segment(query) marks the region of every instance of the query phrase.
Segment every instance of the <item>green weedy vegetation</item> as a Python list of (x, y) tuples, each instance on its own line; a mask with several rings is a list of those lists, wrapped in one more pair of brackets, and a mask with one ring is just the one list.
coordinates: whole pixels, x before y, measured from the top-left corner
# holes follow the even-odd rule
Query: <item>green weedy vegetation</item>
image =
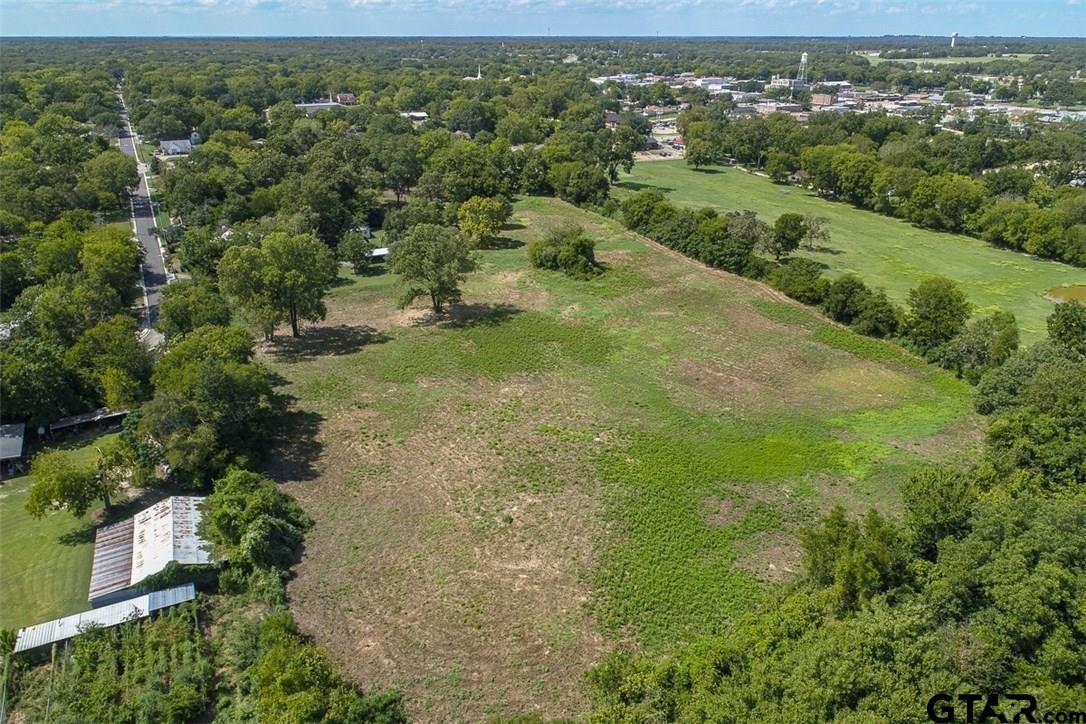
[(941, 275), (958, 282), (979, 314), (1001, 308), (1016, 314), (1025, 344), (1044, 337), (1044, 321), (1054, 304), (1043, 297), (1051, 287), (1081, 283), (1086, 279), (1086, 271), (1058, 262), (1042, 260), (1013, 251), (995, 248), (978, 239), (917, 228), (903, 221), (825, 200), (801, 188), (775, 185), (766, 178), (731, 167), (712, 167), (700, 170), (691, 169), (681, 160), (637, 164), (614, 191), (621, 198), (631, 191), (653, 187), (661, 189), (676, 204), (693, 207), (711, 206), (725, 211), (751, 209), (769, 220), (789, 211), (826, 218), (830, 239), (823, 244), (833, 251), (812, 251), (802, 246), (793, 254), (826, 264), (830, 277), (855, 272), (870, 288), (885, 288), (892, 299), (903, 304), (908, 291), (928, 276)]
[(901, 485), (904, 515), (895, 520), (871, 509), (859, 520), (837, 507), (815, 524), (802, 527), (805, 577), (753, 613), (733, 619), (718, 632), (657, 658), (617, 653), (591, 672), (595, 721), (700, 721), (724, 712), (737, 719), (780, 721), (915, 721), (922, 716), (924, 702), (936, 692), (1015, 691), (1035, 696), (1042, 710), (1076, 709), (1086, 691), (1086, 621), (1078, 604), (1086, 591), (1086, 496), (1080, 484), (1086, 463), (1082, 432), (1086, 425), (1086, 361), (1077, 348), (1083, 342), (1074, 321), (1086, 314), (1076, 306), (1051, 317), (1049, 341), (1012, 354), (1006, 364), (986, 372), (978, 389), (978, 407), (992, 412), (985, 453), (967, 467), (936, 465), (915, 470)]
[(19, 714), (31, 721), (47, 721), (70, 724), (92, 721), (126, 723), (149, 721), (177, 724), (198, 719), (205, 711), (213, 685), (214, 666), (207, 641), (199, 633), (198, 605), (189, 602), (152, 618), (119, 627), (86, 632), (72, 642), (70, 650), (60, 646), (54, 665), (30, 669), (20, 677), (16, 705)]
[[(383, 676), (382, 664), (351, 656), (352, 643), (324, 602), (331, 595), (347, 616), (366, 620), (375, 641), (395, 640), (406, 612), (427, 606), (427, 620), (412, 623), (412, 642), (398, 653), (409, 708), (432, 717), (464, 717), (549, 700), (557, 717), (584, 712), (577, 661), (586, 662), (598, 632), (659, 652), (710, 633), (749, 610), (765, 589), (800, 572), (798, 530), (832, 502), (891, 511), (898, 509), (898, 484), (928, 458), (975, 446), (969, 386), (889, 343), (859, 336), (749, 280), (716, 272), (659, 249), (607, 219), (543, 197), (516, 202), (511, 237), (526, 244), (570, 223), (584, 227), (607, 271), (585, 280), (530, 267), (526, 247), (484, 250), (463, 288), (463, 303), (436, 320), (420, 304), (399, 313), (395, 275), (344, 273), (329, 298), (329, 324), (376, 327), (341, 355), (271, 352), (266, 358), (304, 414), (321, 416), (324, 445), (319, 472), (291, 488), (316, 525), (306, 534), (306, 556), (290, 594), (299, 620), (338, 661), (363, 682)], [(525, 660), (521, 629), (544, 632), (549, 653)], [(442, 642), (468, 632), (481, 648), (440, 649)], [(517, 665), (492, 673), (486, 663), (496, 657)], [(521, 556), (535, 562), (520, 578)], [(450, 665), (466, 675), (448, 683)]]
[(541, 313), (520, 312), (505, 321), (502, 308), (498, 307), (491, 316), (480, 321), (449, 325), (448, 334), (437, 336), (421, 333), (408, 333), (375, 362), (374, 372), (383, 380), (404, 383), (423, 377), (454, 380), (477, 377), (500, 379), (514, 373), (529, 373), (555, 370), (572, 363), (598, 365), (606, 361), (611, 344), (602, 328), (588, 329), (563, 324)]

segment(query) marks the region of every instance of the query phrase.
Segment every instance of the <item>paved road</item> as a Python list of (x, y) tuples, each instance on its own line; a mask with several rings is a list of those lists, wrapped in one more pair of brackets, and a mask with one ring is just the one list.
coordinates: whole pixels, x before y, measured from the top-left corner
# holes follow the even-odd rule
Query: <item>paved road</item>
[(157, 226), (150, 198), (146, 173), (148, 169), (140, 157), (137, 149), (138, 139), (132, 127), (122, 98), (121, 98), (123, 127), (119, 135), (119, 144), (122, 152), (135, 158), (139, 165), (140, 182), (137, 190), (131, 197), (132, 220), (135, 232), (144, 250), (144, 259), (142, 269), (142, 279), (146, 299), (147, 313), (144, 322), (146, 327), (150, 327), (156, 319), (162, 290), (169, 281), (165, 267), (161, 246), (155, 232)]

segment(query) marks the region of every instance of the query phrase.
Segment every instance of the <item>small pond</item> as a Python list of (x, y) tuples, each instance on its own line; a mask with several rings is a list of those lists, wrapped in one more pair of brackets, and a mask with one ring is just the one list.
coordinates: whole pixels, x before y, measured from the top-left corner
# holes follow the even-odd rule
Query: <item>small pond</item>
[(1049, 299), (1060, 302), (1076, 300), (1086, 304), (1086, 284), (1055, 287), (1048, 290), (1045, 296)]

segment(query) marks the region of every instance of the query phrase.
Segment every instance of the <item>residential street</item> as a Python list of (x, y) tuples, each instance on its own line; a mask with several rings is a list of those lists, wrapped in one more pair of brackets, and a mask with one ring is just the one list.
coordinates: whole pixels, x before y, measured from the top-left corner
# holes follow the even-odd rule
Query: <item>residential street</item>
[(135, 158), (139, 165), (140, 182), (138, 188), (131, 198), (132, 219), (135, 232), (144, 250), (142, 277), (147, 309), (144, 324), (148, 328), (155, 322), (162, 290), (169, 281), (165, 267), (162, 250), (155, 232), (157, 227), (150, 198), (146, 172), (148, 168), (141, 158), (137, 149), (138, 139), (131, 125), (123, 99), (121, 97), (123, 126), (118, 139), (122, 152)]

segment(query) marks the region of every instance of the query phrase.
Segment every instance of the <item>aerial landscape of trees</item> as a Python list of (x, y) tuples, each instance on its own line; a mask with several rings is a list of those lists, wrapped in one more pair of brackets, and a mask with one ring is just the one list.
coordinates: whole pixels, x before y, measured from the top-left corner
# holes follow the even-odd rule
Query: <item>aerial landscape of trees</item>
[[(458, 662), (437, 683), (410, 671), (384, 681), (358, 681), (296, 610), (291, 584), (314, 530), (376, 503), (361, 492), (325, 510), (294, 483), (336, 471), (352, 493), (391, 484), (390, 466), (372, 453), (402, 444), (415, 417), (438, 429), (455, 417), (472, 436), (447, 441), (471, 481), (451, 504), (483, 538), (514, 529), (557, 488), (585, 518), (604, 520), (584, 558), (593, 565), (620, 530), (618, 514), (548, 480), (572, 476), (564, 448), (590, 444), (594, 470), (621, 469), (649, 436), (609, 427), (593, 408), (611, 403), (631, 420), (642, 415), (576, 378), (603, 358), (640, 376), (629, 350), (652, 350), (651, 387), (678, 431), (690, 402), (668, 384), (668, 375), (699, 383), (695, 397), (724, 398), (746, 384), (779, 392), (788, 368), (809, 363), (818, 344), (886, 367), (852, 381), (853, 368), (820, 369), (818, 395), (869, 383), (878, 399), (917, 377), (938, 393), (967, 395), (964, 415), (922, 430), (915, 469), (882, 451), (893, 492), (854, 506), (845, 487), (793, 523), (801, 560), (786, 578), (750, 582), (740, 614), (661, 647), (587, 593), (581, 603), (596, 640), (583, 676), (589, 721), (908, 721), (938, 691), (1030, 691), (1050, 710), (1082, 708), (1086, 683), (1086, 306), (1071, 299), (1050, 305), (1043, 340), (1022, 335), (1014, 306), (978, 304), (936, 258), (919, 261), (922, 278), (893, 297), (878, 278), (821, 263), (839, 223), (792, 203), (792, 193), (853, 214), (882, 215), (1020, 260), (1033, 255), (1065, 268), (1086, 266), (1086, 121), (1044, 121), (1016, 131), (1002, 118), (904, 118), (881, 112), (735, 115), (735, 100), (696, 88), (590, 79), (620, 73), (681, 73), (763, 79), (790, 71), (802, 47), (823, 82), (842, 80), (900, 94), (929, 89), (959, 94), (976, 82), (1021, 104), (1086, 104), (1082, 47), (1055, 39), (977, 40), (950, 50), (923, 38), (867, 39), (883, 56), (876, 64), (838, 40), (522, 39), (500, 44), (479, 39), (265, 40), (8, 40), (0, 102), (0, 419), (25, 426), (29, 458), (18, 515), (75, 519), (87, 529), (40, 545), (84, 546), (135, 502), (172, 494), (203, 495), (201, 531), (214, 559), (196, 600), (142, 620), (77, 636), (47, 663), (4, 654), (7, 698), (26, 721), (404, 722), (413, 713), (410, 686), (426, 686), (451, 701), (466, 697)], [(685, 174), (708, 178), (724, 165), (746, 168), (780, 196), (780, 213), (758, 215), (739, 198), (729, 211), (672, 199), (667, 189), (624, 183), (653, 135), (647, 105), (659, 105), (685, 141)], [(708, 334), (679, 326), (654, 337), (623, 317), (622, 302), (595, 308), (628, 293), (652, 302), (660, 318), (698, 308), (770, 358), (784, 326), (810, 335), (762, 378), (738, 361), (677, 354), (668, 336)], [(149, 160), (154, 225), (168, 264), (160, 303), (149, 309), (130, 196), (143, 169), (117, 147), (122, 121), (122, 95), (142, 145), (192, 138), (191, 152)], [(127, 416), (107, 431), (90, 428), (67, 441), (50, 423), (104, 408)], [(701, 293), (716, 282), (755, 292), (756, 325)], [(410, 448), (396, 464), (439, 479), (441, 455)], [(524, 482), (513, 504), (484, 497), (497, 478)], [(395, 415), (380, 387), (408, 386), (410, 408)], [(321, 605), (353, 615), (345, 586), (322, 594)], [(551, 464), (512, 462), (514, 446), (544, 450)], [(840, 415), (833, 434), (877, 448)], [(397, 660), (384, 639), (350, 655)], [(463, 562), (424, 574), (460, 586)], [(537, 721), (536, 711), (492, 710), (495, 720)], [(345, 572), (382, 555), (354, 545)], [(389, 548), (399, 544), (401, 510), (389, 507)], [(304, 105), (348, 90), (353, 100), (313, 110)], [(551, 407), (579, 421), (568, 430), (543, 419)], [(940, 413), (930, 399), (886, 414)], [(438, 540), (444, 522), (433, 516), (415, 533)], [(542, 568), (530, 542), (519, 539), (528, 571)], [(465, 632), (485, 625), (468, 609), (457, 614)], [(387, 340), (403, 345), (380, 359), (365, 354)], [(316, 358), (327, 364), (311, 377), (291, 374)], [(348, 386), (362, 391), (348, 404), (328, 392)], [(545, 216), (537, 200), (568, 210), (569, 218)], [(739, 403), (719, 417), (748, 426)], [(336, 470), (335, 447), (349, 450), (349, 470)], [(540, 411), (531, 424), (511, 424), (520, 409)], [(564, 638), (558, 629), (538, 634), (540, 648)], [(868, 459), (841, 463), (867, 475)], [(480, 413), (483, 403), (501, 406), (493, 420)], [(787, 450), (787, 432), (764, 438)], [(360, 622), (349, 635), (378, 638)], [(442, 496), (419, 491), (420, 508)]]

